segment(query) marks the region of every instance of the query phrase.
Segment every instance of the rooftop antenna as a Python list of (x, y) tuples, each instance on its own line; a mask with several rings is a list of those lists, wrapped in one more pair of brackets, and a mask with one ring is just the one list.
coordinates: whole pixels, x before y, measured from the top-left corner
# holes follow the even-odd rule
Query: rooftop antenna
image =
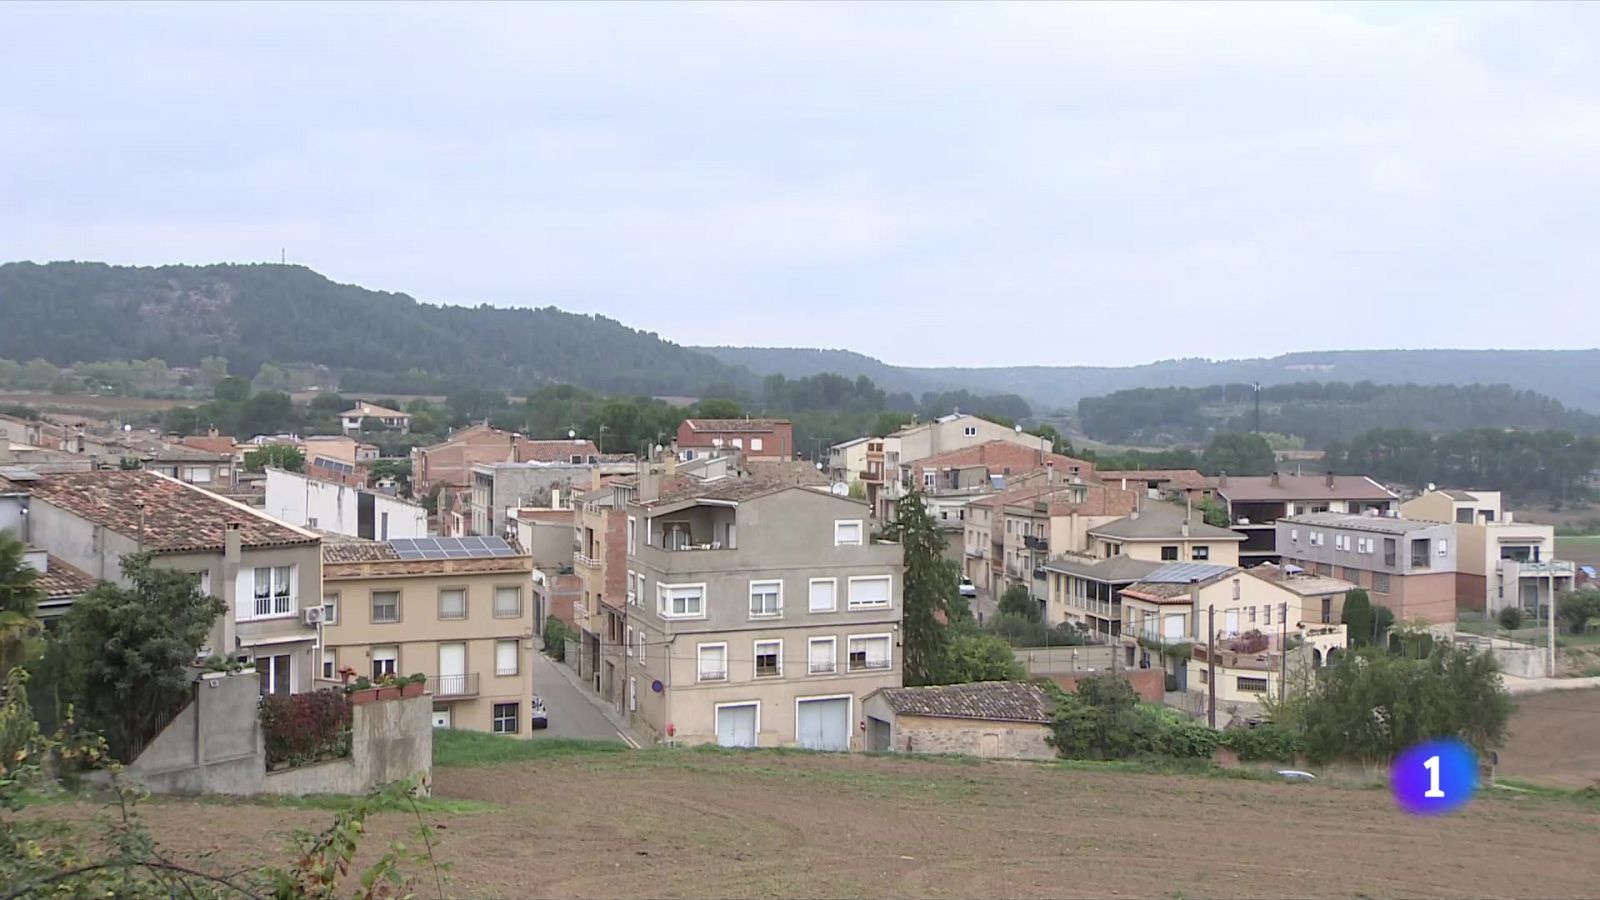
[(286, 248), (280, 247), (280, 265), (286, 265)]

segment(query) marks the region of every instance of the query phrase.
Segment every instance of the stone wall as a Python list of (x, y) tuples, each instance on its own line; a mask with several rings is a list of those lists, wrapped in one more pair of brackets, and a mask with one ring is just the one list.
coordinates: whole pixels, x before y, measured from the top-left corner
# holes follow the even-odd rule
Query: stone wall
[(1046, 725), (901, 715), (895, 718), (891, 749), (897, 752), (957, 754), (986, 758), (1047, 760), (1056, 758), (1055, 750), (1044, 739), (1051, 733)]

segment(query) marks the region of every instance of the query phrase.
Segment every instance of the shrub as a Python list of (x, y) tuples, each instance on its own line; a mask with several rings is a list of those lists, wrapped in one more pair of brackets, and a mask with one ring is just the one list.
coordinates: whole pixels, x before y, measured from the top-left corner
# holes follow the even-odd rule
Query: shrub
[(348, 699), (341, 691), (325, 690), (291, 695), (270, 695), (262, 699), (259, 716), (265, 743), (268, 767), (304, 765), (321, 759), (348, 755), (350, 751), (350, 732), (351, 714)]
[(1028, 588), (1021, 585), (1012, 585), (1003, 593), (998, 603), (998, 611), (1001, 616), (1013, 616), (1031, 622), (1040, 622), (1042, 617), (1039, 603), (1032, 597)]
[(562, 620), (551, 614), (545, 621), (543, 651), (557, 661), (565, 661), (565, 642), (572, 630)]
[(1235, 652), (1242, 654), (1253, 654), (1265, 651), (1269, 645), (1269, 638), (1258, 629), (1251, 629), (1234, 640), (1233, 645)]
[(1047, 627), (1039, 620), (1003, 612), (986, 623), (983, 630), (1015, 647), (1081, 646), (1087, 642), (1082, 631), (1065, 623), (1054, 628)]
[(1200, 722), (1186, 720), (1179, 722), (1167, 724), (1156, 735), (1154, 750), (1161, 755), (1179, 758), (1209, 759), (1221, 742), (1222, 734)]
[(1568, 632), (1576, 634), (1584, 631), (1587, 621), (1592, 618), (1600, 618), (1600, 591), (1586, 590), (1564, 591), (1558, 596), (1555, 613), (1561, 624)]
[(1507, 630), (1516, 630), (1522, 626), (1524, 616), (1520, 607), (1514, 606), (1507, 606), (1498, 613), (1498, 621), (1501, 627)]
[(1273, 724), (1264, 724), (1253, 728), (1230, 729), (1222, 734), (1220, 744), (1236, 753), (1241, 761), (1259, 761), (1292, 762), (1301, 750), (1301, 742), (1298, 736), (1289, 730)]

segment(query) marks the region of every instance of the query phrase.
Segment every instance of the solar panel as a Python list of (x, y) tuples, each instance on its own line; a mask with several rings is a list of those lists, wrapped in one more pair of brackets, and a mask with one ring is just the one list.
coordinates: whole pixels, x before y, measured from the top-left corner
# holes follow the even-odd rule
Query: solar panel
[(504, 539), (497, 537), (465, 537), (461, 538), (438, 538), (396, 539), (389, 542), (401, 559), (460, 559), (494, 557), (510, 557), (518, 554)]
[(1230, 566), (1192, 562), (1190, 563), (1173, 563), (1161, 567), (1139, 580), (1148, 583), (1163, 583), (1184, 584), (1193, 581), (1203, 581), (1230, 570)]

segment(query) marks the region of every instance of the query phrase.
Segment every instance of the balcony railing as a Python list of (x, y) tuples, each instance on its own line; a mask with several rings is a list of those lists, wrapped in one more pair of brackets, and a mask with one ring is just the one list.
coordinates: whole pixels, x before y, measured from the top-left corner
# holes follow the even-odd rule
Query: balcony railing
[(987, 550), (981, 546), (979, 547), (970, 547), (966, 548), (965, 553), (966, 555), (977, 559), (981, 559), (985, 558), (987, 554)]
[(848, 670), (853, 672), (858, 671), (880, 671), (892, 668), (892, 661), (888, 659), (866, 659), (852, 658), (849, 662)]
[(479, 673), (468, 673), (464, 674), (443, 676), (428, 676), (427, 681), (427, 690), (437, 697), (467, 697), (476, 696), (479, 692)]
[(832, 661), (822, 662), (818, 661), (809, 663), (808, 668), (808, 673), (812, 675), (829, 674), (834, 674), (837, 670), (836, 662)]
[(715, 668), (705, 667), (701, 667), (698, 671), (698, 680), (701, 682), (719, 682), (727, 680), (727, 671), (726, 667)]
[(1029, 549), (1048, 552), (1048, 542), (1047, 538), (1038, 536), (1028, 535), (1023, 537), (1024, 546)]
[(1514, 565), (1517, 577), (1571, 577), (1575, 575), (1575, 564), (1570, 561), (1555, 560), (1539, 561), (1502, 560), (1497, 561), (1497, 569), (1503, 573), (1511, 571)]
[(599, 569), (601, 564), (599, 560), (580, 554), (575, 554), (574, 561), (577, 566), (592, 569)]

